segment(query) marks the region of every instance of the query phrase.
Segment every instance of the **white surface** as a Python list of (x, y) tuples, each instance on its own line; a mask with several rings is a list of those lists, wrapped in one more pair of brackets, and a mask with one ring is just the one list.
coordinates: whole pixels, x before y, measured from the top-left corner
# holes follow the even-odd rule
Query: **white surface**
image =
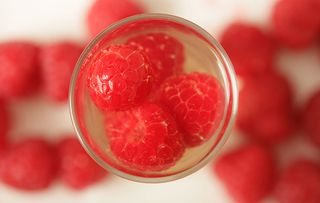
[[(146, 202), (158, 203), (171, 202), (192, 203), (196, 202), (207, 203), (232, 203), (221, 185), (210, 172), (210, 168), (208, 167), (195, 174), (184, 179), (169, 183), (152, 185), (129, 182), (113, 176), (110, 181), (105, 181), (86, 190), (79, 192), (72, 192), (57, 181), (50, 189), (43, 192), (29, 193), (23, 193), (0, 184), (0, 203), (38, 203), (75, 202), (79, 203), (92, 202), (137, 202), (141, 203)], [(26, 1), (16, 0), (0, 0), (0, 41), (19, 38), (30, 39), (41, 42), (64, 39), (86, 40), (85, 13), (92, 0), (30, 0)], [(270, 9), (275, 1), (265, 0), (180, 0), (138, 0), (145, 3), (151, 12), (158, 12), (174, 14), (184, 17), (204, 27), (217, 37), (225, 25), (234, 19), (245, 20), (259, 25), (268, 26)], [(57, 106), (40, 97), (12, 103), (11, 110), (16, 121), (12, 135), (16, 138), (29, 134), (42, 134), (53, 140), (65, 133), (72, 132), (72, 128), (68, 113), (67, 105)], [(320, 71), (320, 57), (316, 57), (316, 49), (297, 54), (287, 52), (280, 55), (279, 65), (282, 71), (286, 72), (297, 89), (297, 103), (303, 101), (316, 87), (320, 87), (320, 81), (319, 77)], [(310, 156), (316, 159), (316, 151), (302, 140), (298, 138), (293, 140), (281, 149), (278, 149), (283, 164), (297, 156)], [(240, 143), (233, 138), (229, 142), (227, 148)]]

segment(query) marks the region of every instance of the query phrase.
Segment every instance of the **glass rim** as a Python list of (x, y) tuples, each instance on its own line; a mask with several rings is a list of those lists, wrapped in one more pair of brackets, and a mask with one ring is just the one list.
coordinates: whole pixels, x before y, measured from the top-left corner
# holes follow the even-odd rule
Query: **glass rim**
[[(174, 181), (185, 177), (201, 169), (211, 161), (221, 149), (226, 142), (230, 134), (235, 121), (238, 107), (238, 91), (237, 82), (233, 66), (228, 56), (222, 46), (218, 43), (216, 39), (204, 29), (192, 22), (183, 18), (174, 15), (155, 13), (151, 13), (147, 14), (141, 14), (128, 17), (121, 20), (109, 26), (97, 35), (86, 47), (79, 58), (76, 64), (71, 78), (69, 92), (69, 111), (74, 129), (81, 144), (85, 150), (91, 157), (94, 160), (102, 167), (106, 170), (122, 178), (136, 182), (147, 183), (160, 183)], [(232, 95), (231, 102), (229, 99), (228, 109), (231, 108), (229, 119), (225, 118), (224, 120), (227, 124), (224, 130), (222, 137), (211, 151), (202, 159), (192, 167), (177, 173), (161, 177), (146, 177), (125, 173), (112, 166), (99, 157), (88, 143), (84, 135), (82, 134), (81, 129), (77, 120), (77, 114), (75, 108), (75, 102), (74, 97), (77, 78), (83, 62), (96, 43), (98, 42), (107, 34), (126, 24), (145, 19), (166, 20), (184, 25), (191, 28), (198, 33), (214, 46), (224, 63), (224, 69), (228, 76), (229, 87), (230, 95)]]

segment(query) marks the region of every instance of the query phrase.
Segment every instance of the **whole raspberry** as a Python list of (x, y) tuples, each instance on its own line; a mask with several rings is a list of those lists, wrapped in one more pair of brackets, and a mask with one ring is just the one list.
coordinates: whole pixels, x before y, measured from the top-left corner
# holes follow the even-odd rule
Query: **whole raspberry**
[(269, 72), (270, 73), (253, 77), (243, 77), (243, 87), (240, 92), (238, 113), (237, 118), (237, 125), (239, 129), (243, 131), (249, 136), (270, 144), (276, 144), (285, 140), (291, 133), (294, 129), (294, 121), (292, 103), (293, 96), (291, 88), (286, 78), (278, 74)]
[(4, 102), (0, 100), (0, 153), (2, 152), (6, 145), (7, 138), (7, 134), (9, 127), (9, 116)]
[(64, 183), (74, 189), (82, 189), (103, 179), (108, 173), (96, 163), (89, 156), (82, 147), (78, 140), (72, 137), (65, 137), (58, 145), (58, 154), (60, 158), (60, 174)]
[(175, 122), (173, 118), (159, 106), (153, 103), (146, 103), (129, 111), (120, 112), (115, 116), (106, 116), (105, 127), (106, 125), (106, 133), (109, 140), (110, 148), (114, 155), (126, 165), (134, 169), (145, 171), (159, 171), (167, 169), (174, 165), (183, 155), (185, 148), (182, 138), (182, 134), (178, 130)]
[(57, 170), (56, 156), (54, 148), (42, 139), (38, 138), (29, 138), (14, 145), (6, 151), (3, 155), (0, 166), (0, 177), (5, 184), (9, 185), (18, 189), (25, 190), (39, 190), (44, 189), (48, 187), (55, 177)]
[(221, 39), (221, 43), (224, 48), (229, 56), (234, 66), (236, 73), (240, 75), (254, 74), (258, 74), (263, 73), (271, 69), (274, 59), (276, 46), (272, 38), (257, 27), (247, 24), (239, 22), (235, 22), (228, 27), (226, 29), (222, 35)]
[(154, 68), (154, 72), (155, 80), (156, 85), (160, 85), (166, 78), (174, 74), (182, 73), (184, 58), (184, 48), (182, 44), (178, 40), (173, 37), (163, 33), (148, 33), (150, 34), (139, 35), (129, 39), (127, 42), (127, 44), (138, 47), (139, 49), (144, 51), (149, 57), (152, 63)]
[(275, 168), (275, 164), (272, 155), (268, 150), (263, 147), (259, 145), (253, 144), (247, 144), (224, 155), (219, 158), (214, 166), (214, 169), (218, 178), (222, 181), (230, 195), (239, 203), (254, 203), (259, 202), (271, 192), (274, 184)]
[(44, 84), (44, 90), (50, 99), (54, 100), (59, 102), (67, 100), (68, 96), (70, 79), (76, 63), (82, 51), (82, 47), (80, 45), (70, 42), (61, 42), (53, 44), (44, 47), (41, 51), (40, 57), (41, 65), (41, 71)]
[(273, 31), (277, 40), (286, 46), (297, 49), (304, 48), (312, 44), (316, 39), (320, 31), (320, 4), (318, 0), (281, 0), (276, 3), (273, 11), (272, 18)]
[(135, 106), (148, 96), (153, 86), (153, 75), (151, 63), (148, 57), (141, 51), (134, 47), (126, 45), (113, 45), (101, 50), (95, 58), (88, 70), (88, 74), (87, 83), (89, 90), (92, 99), (99, 108), (103, 110), (124, 110)]
[(144, 12), (143, 8), (139, 5), (131, 0), (122, 0), (118, 1), (112, 0), (96, 0), (89, 10), (87, 16), (87, 25), (91, 36), (95, 36), (96, 35), (103, 30), (113, 23), (114, 23), (122, 19), (133, 15), (140, 14)]
[(217, 127), (222, 116), (224, 104), (224, 93), (222, 88), (218, 81), (212, 76), (202, 73), (198, 73), (194, 72), (194, 73), (180, 75), (171, 77), (164, 81), (160, 89), (160, 100), (170, 111), (176, 120), (179, 127), (183, 130), (185, 142), (189, 147), (197, 146), (208, 140), (213, 134)]
[(15, 98), (27, 95), (34, 91), (37, 84), (39, 80), (37, 75), (38, 65), (38, 47), (33, 44), (29, 42), (13, 41), (9, 42), (0, 43), (0, 84), (1, 82), (0, 91), (0, 97), (7, 98)]
[(275, 194), (277, 199), (280, 203), (320, 203), (320, 166), (312, 161), (304, 160), (298, 160), (288, 167), (283, 173), (278, 182), (275, 190)]
[(292, 134), (294, 130), (296, 130), (295, 126), (296, 124), (294, 115), (291, 114), (285, 111), (276, 111), (274, 112), (266, 113), (266, 114), (258, 118), (257, 117), (255, 122), (251, 124), (251, 127), (247, 126), (246, 130), (242, 128), (247, 134), (246, 133), (247, 136), (264, 142), (264, 143), (272, 145), (272, 144), (276, 144), (281, 143), (285, 140)]
[(309, 137), (312, 142), (319, 147), (320, 147), (320, 122), (319, 124), (320, 118), (320, 91), (318, 91), (311, 97), (304, 108), (302, 118), (302, 123), (305, 134)]

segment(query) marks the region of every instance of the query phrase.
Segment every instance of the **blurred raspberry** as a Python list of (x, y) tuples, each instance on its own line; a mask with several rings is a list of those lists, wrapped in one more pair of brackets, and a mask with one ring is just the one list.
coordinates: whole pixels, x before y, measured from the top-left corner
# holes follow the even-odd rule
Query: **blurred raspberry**
[(247, 136), (260, 140), (269, 144), (277, 144), (283, 142), (294, 130), (295, 122), (295, 118), (293, 110), (293, 94), (290, 86), (286, 78), (278, 74), (269, 72), (270, 73), (253, 77), (243, 77), (243, 87), (240, 92), (239, 103), (239, 108), (237, 118), (237, 125), (239, 129), (246, 133)]
[(113, 23), (114, 23), (122, 19), (133, 15), (140, 14), (144, 12), (143, 8), (132, 0), (96, 0), (91, 7), (88, 12), (87, 19), (87, 25), (91, 36), (95, 36), (96, 35), (103, 30)]
[(154, 68), (155, 84), (156, 86), (161, 84), (166, 78), (174, 74), (178, 74), (183, 71), (184, 53), (184, 48), (182, 44), (178, 40), (173, 37), (163, 33), (150, 33), (143, 35), (139, 35), (129, 39), (127, 43), (133, 46), (135, 46), (144, 51), (149, 57), (152, 63)]
[(296, 126), (296, 122), (295, 115), (289, 113), (284, 111), (277, 111), (273, 112), (267, 113), (266, 114), (257, 118), (255, 122), (250, 126), (252, 127), (246, 129), (247, 135), (247, 136), (264, 142), (268, 144), (276, 144), (281, 143), (289, 137), (296, 129), (295, 124)]
[(319, 147), (320, 147), (320, 91), (318, 91), (310, 98), (305, 107), (303, 111), (302, 119), (302, 123), (304, 131), (313, 143)]
[(0, 152), (5, 148), (7, 139), (7, 134), (9, 127), (9, 116), (4, 102), (0, 100)]
[(254, 203), (259, 202), (270, 193), (274, 185), (275, 171), (275, 164), (271, 153), (265, 148), (259, 145), (253, 144), (247, 144), (224, 155), (219, 158), (214, 166), (215, 171), (217, 176), (224, 184), (229, 194), (233, 197), (236, 202), (241, 203)]
[(315, 41), (319, 34), (320, 30), (320, 0), (279, 0), (276, 4), (272, 16), (273, 31), (277, 40), (286, 46), (297, 49), (304, 48), (310, 45)]
[(277, 184), (275, 192), (276, 198), (279, 203), (320, 203), (320, 168), (319, 164), (317, 164), (311, 161), (305, 160), (300, 160), (295, 162), (291, 165), (284, 171)]
[(38, 67), (38, 47), (30, 42), (14, 41), (8, 42), (0, 43), (0, 84), (1, 82), (0, 91), (0, 97), (7, 98), (15, 98), (27, 95), (31, 93), (35, 90), (37, 85), (39, 81), (37, 73)]
[(102, 49), (97, 55), (88, 70), (88, 74), (87, 83), (91, 97), (97, 106), (102, 110), (125, 110), (133, 107), (142, 102), (150, 93), (154, 83), (153, 68), (150, 60), (144, 52), (135, 47), (127, 45), (112, 45)]
[(129, 111), (119, 113), (114, 116), (110, 116), (106, 115), (106, 122), (105, 120), (106, 131), (109, 141), (110, 147), (114, 155), (125, 164), (131, 168), (146, 171), (159, 171), (167, 169), (173, 166), (182, 156), (185, 150), (182, 135), (178, 130), (175, 122), (171, 115), (169, 114), (156, 104), (152, 103), (146, 103)]
[(40, 58), (41, 64), (42, 76), (44, 84), (44, 90), (48, 97), (55, 101), (59, 102), (66, 101), (68, 97), (70, 79), (75, 66), (78, 59), (82, 51), (82, 47), (80, 45), (70, 42), (60, 42), (58, 43), (52, 44), (45, 47), (41, 50)]
[(236, 73), (240, 75), (255, 74), (263, 73), (268, 70), (272, 68), (273, 60), (274, 62), (275, 48), (276, 48), (275, 43), (272, 38), (257, 27), (247, 24), (239, 22), (235, 22), (227, 27), (223, 34), (221, 38), (221, 43), (224, 48), (229, 56), (234, 66)]
[(58, 152), (60, 159), (60, 174), (65, 184), (74, 189), (83, 189), (101, 180), (109, 173), (102, 168), (95, 162), (91, 158), (85, 151), (77, 139), (72, 137), (66, 137), (59, 143), (58, 148)]
[(224, 99), (223, 90), (218, 80), (213, 76), (202, 73), (193, 72), (195, 73), (177, 75), (179, 76), (173, 76), (164, 81), (160, 88), (160, 98), (163, 105), (165, 105), (175, 118), (179, 126), (184, 132), (185, 144), (191, 147), (199, 145), (211, 138), (211, 137), (218, 126), (223, 113), (224, 103)]
[(56, 156), (54, 148), (49, 144), (45, 141), (39, 138), (29, 138), (11, 146), (3, 155), (0, 166), (0, 177), (4, 183), (15, 188), (23, 190), (41, 190), (47, 188), (56, 176), (57, 169)]

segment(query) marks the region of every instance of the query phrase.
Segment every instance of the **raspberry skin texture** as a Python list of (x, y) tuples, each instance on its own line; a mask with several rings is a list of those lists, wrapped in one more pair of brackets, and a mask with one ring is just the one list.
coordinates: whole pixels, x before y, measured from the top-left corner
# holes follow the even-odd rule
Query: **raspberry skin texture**
[(96, 35), (100, 32), (105, 29), (110, 25), (122, 19), (133, 15), (140, 14), (144, 12), (144, 9), (139, 5), (131, 0), (122, 0), (118, 1), (112, 0), (96, 0), (91, 7), (88, 12), (87, 17), (87, 25), (91, 36), (95, 36)]
[(51, 100), (57, 102), (62, 102), (67, 100), (68, 96), (70, 79), (75, 66), (78, 59), (82, 51), (82, 47), (76, 43), (70, 42), (60, 42), (48, 45), (42, 48), (40, 55), (41, 71), (44, 88), (43, 87), (44, 91)]
[(174, 74), (182, 73), (183, 69), (184, 55), (184, 48), (182, 44), (178, 40), (173, 37), (163, 33), (148, 33), (150, 34), (139, 35), (129, 39), (127, 42), (127, 44), (138, 47), (139, 49), (144, 51), (149, 57), (152, 63), (154, 68), (155, 84), (159, 85), (168, 77)]
[(83, 189), (101, 180), (107, 176), (108, 172), (106, 171), (95, 162), (91, 158), (85, 151), (82, 147), (78, 140), (75, 137), (67, 136), (58, 143), (58, 150), (60, 170), (60, 175), (64, 183), (71, 188), (77, 190)]
[(272, 69), (272, 65), (275, 57), (276, 48), (275, 43), (272, 37), (263, 31), (259, 28), (252, 25), (239, 22), (235, 22), (226, 28), (221, 37), (221, 43), (224, 48), (229, 56), (234, 66), (235, 70), (238, 75), (252, 75), (261, 74), (266, 72)]
[(302, 126), (306, 136), (319, 148), (320, 148), (320, 127), (319, 123), (320, 119), (320, 90), (314, 94), (309, 100), (304, 108), (302, 115)]
[(6, 106), (5, 102), (0, 100), (0, 154), (5, 149), (7, 141), (7, 135), (10, 125), (10, 121), (8, 112)]
[(243, 203), (255, 203), (259, 202), (264, 198), (272, 191), (274, 184), (274, 180), (276, 169), (272, 154), (264, 147), (260, 145), (256, 144), (247, 144), (230, 152), (226, 154), (221, 156), (214, 165), (214, 170), (217, 176), (223, 183), (226, 189), (236, 202)]
[(168, 78), (161, 86), (159, 96), (162, 104), (168, 108), (170, 112), (176, 120), (179, 127), (183, 132), (184, 136), (184, 140), (187, 146), (192, 147), (197, 146), (208, 140), (211, 137), (218, 126), (223, 113), (224, 103), (224, 93), (222, 88), (218, 81), (212, 76), (202, 73), (193, 72), (195, 73), (184, 74)]
[(0, 83), (2, 84), (0, 87), (0, 97), (8, 99), (14, 99), (22, 97), (30, 94), (34, 92), (39, 82), (38, 71), (38, 58), (39, 48), (31, 42), (17, 41), (11, 41), (9, 42), (0, 43)]
[(153, 70), (149, 58), (141, 51), (134, 47), (125, 45), (113, 45), (101, 50), (93, 61), (93, 62), (88, 69), (88, 74), (87, 83), (91, 97), (97, 106), (102, 110), (125, 110), (134, 107), (143, 101), (149, 94), (152, 88), (154, 82)]
[(171, 115), (158, 105), (154, 103), (144, 103), (144, 104), (131, 110), (117, 113), (117, 116), (106, 116), (105, 124), (106, 128), (106, 134), (108, 138), (111, 150), (115, 156), (127, 166), (133, 169), (143, 171), (161, 171), (172, 167), (182, 156), (185, 150), (182, 135), (178, 130), (175, 122)]
[(275, 194), (276, 198), (279, 203), (320, 203), (320, 168), (319, 164), (313, 162), (308, 160), (298, 160), (293, 163), (285, 170), (280, 178), (277, 183), (275, 190)]
[(277, 40), (283, 45), (293, 49), (300, 49), (305, 48), (311, 45), (315, 41), (319, 34), (320, 30), (320, 4), (318, 0), (281, 0), (276, 3), (273, 11), (272, 18), (272, 26), (273, 32)]
[(39, 138), (29, 138), (11, 146), (3, 155), (1, 160), (0, 169), (0, 177), (2, 180), (2, 182), (10, 186), (21, 190), (30, 191), (42, 190), (48, 187), (56, 176), (57, 168), (57, 159), (56, 155), (55, 150), (50, 144), (43, 140)]
[(270, 73), (253, 77), (243, 77), (243, 86), (240, 92), (238, 114), (236, 123), (238, 128), (244, 132), (247, 136), (258, 140), (268, 144), (277, 144), (281, 143), (287, 139), (295, 129), (294, 127), (295, 123), (293, 108), (293, 92), (286, 78), (279, 74), (270, 72)]

